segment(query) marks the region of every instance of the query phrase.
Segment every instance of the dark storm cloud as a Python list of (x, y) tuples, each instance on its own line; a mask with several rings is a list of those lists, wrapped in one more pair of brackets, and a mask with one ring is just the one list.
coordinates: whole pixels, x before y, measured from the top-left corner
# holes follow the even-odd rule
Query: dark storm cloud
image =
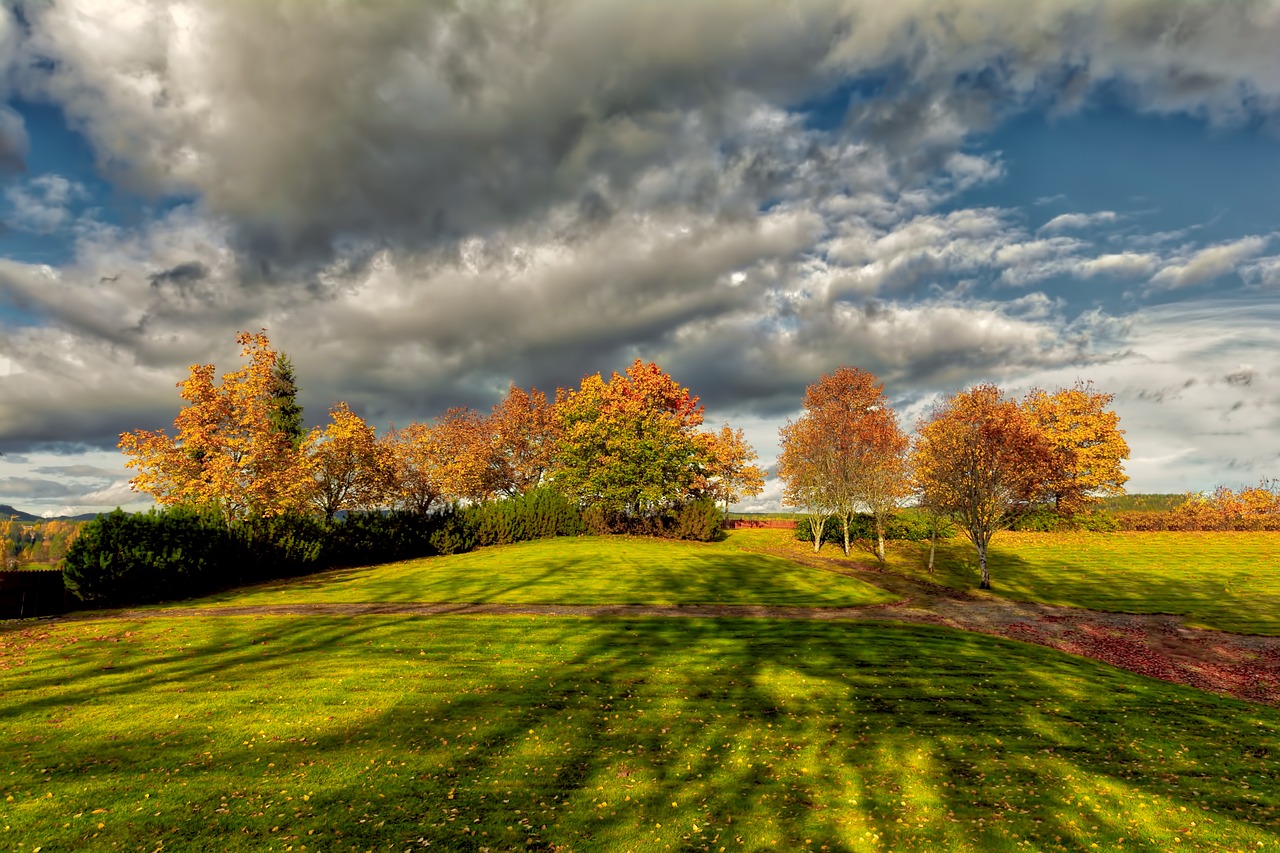
[(208, 275), (209, 271), (204, 264), (197, 261), (181, 263), (169, 269), (159, 271), (147, 277), (153, 289), (159, 289), (162, 285), (169, 284), (175, 286), (181, 291), (185, 291), (188, 287), (205, 279)]
[[(1228, 115), (1274, 108), (1280, 87), (1274, 37), (1280, 29), (1272, 5), (1262, 2), (1196, 6), (1141, 0), (1093, 6), (983, 2), (920, 3), (814, 2), (799, 15), (771, 2), (700, 4), (589, 2), (471, 7), (403, 2), (315, 6), (255, 2), (141, 6), (119, 1), (120, 15), (98, 0), (32, 8), (23, 87), (60, 101), (85, 126), (116, 179), (148, 191), (199, 193), (210, 209), (235, 223), (236, 244), (266, 270), (304, 258), (329, 256), (345, 234), (413, 248), (501, 228), (580, 195), (585, 182), (599, 181), (615, 195), (629, 195), (653, 167), (699, 152), (731, 151), (741, 97), (785, 107), (825, 94), (853, 74), (884, 78), (874, 98), (851, 98), (842, 131), (889, 152), (916, 174), (936, 169), (969, 133), (989, 127), (995, 115), (1064, 91), (1064, 67), (1077, 83), (1124, 79), (1141, 105)], [(745, 185), (767, 194), (791, 177), (758, 159), (748, 164)], [(591, 200), (584, 209), (587, 219), (606, 209)], [(280, 44), (289, 44), (289, 63), (277, 62)], [(685, 184), (696, 199), (703, 184)]]
[[(702, 4), (589, 0), (507, 6), (386, 0), (340, 4), (135, 0), (66, 0), (24, 7), (27, 31), (0, 30), (0, 57), (18, 94), (55, 103), (87, 138), (104, 176), (119, 192), (142, 191), (163, 212), (140, 223), (99, 223), (76, 208), (74, 259), (57, 267), (0, 259), (0, 295), (43, 319), (0, 336), (0, 448), (20, 450), (42, 441), (114, 447), (119, 431), (168, 425), (180, 402), (173, 387), (192, 362), (236, 366), (235, 331), (264, 328), (295, 361), (311, 422), (343, 398), (381, 424), (433, 416), (449, 405), (487, 406), (514, 380), (550, 391), (596, 371), (622, 370), (635, 357), (656, 360), (713, 406), (775, 417), (793, 411), (805, 384), (842, 363), (879, 373), (896, 399), (916, 401), (973, 381), (1047, 375), (1127, 362), (1121, 318), (1138, 316), (1151, 293), (1173, 299), (1240, 274), (1259, 288), (1278, 281), (1270, 236), (1240, 233), (1206, 246), (1189, 233), (1156, 239), (1133, 228), (1102, 243), (1112, 210), (1074, 210), (1047, 223), (1016, 210), (964, 207), (964, 192), (1004, 178), (1000, 152), (976, 150), (974, 136), (1020, 110), (1082, 110), (1101, 89), (1138, 111), (1181, 112), (1224, 124), (1271, 121), (1280, 111), (1280, 3), (1183, 4), (1144, 0), (1088, 4), (994, 0), (819, 0), (793, 7), (768, 0)], [(1134, 292), (1083, 314), (1034, 289), (1058, 276)], [(1247, 361), (1213, 340), (1198, 355), (1209, 387)], [(1142, 342), (1167, 367), (1190, 359), (1151, 333)], [(1188, 330), (1179, 316), (1161, 316), (1168, 329)]]

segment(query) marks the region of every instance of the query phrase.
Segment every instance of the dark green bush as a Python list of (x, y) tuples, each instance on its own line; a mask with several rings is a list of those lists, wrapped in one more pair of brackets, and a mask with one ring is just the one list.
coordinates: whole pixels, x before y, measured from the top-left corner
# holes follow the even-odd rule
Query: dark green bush
[(1035, 506), (1019, 514), (1010, 525), (1010, 529), (1025, 532), (1060, 532), (1079, 531), (1110, 532), (1120, 529), (1120, 523), (1113, 515), (1100, 511), (1095, 511), (1065, 516), (1046, 506)]
[(436, 516), (396, 511), (387, 513), (375, 512), (350, 513), (331, 525), (326, 544), (326, 562), (331, 565), (364, 565), (430, 556), (437, 553), (429, 539), (439, 523)]
[(712, 541), (720, 534), (723, 516), (715, 501), (709, 498), (704, 498), (687, 502), (677, 509), (674, 515), (674, 522), (670, 534), (679, 539), (702, 541)]
[(475, 507), (475, 543), (480, 546), (510, 543), (559, 536), (579, 535), (585, 531), (582, 515), (564, 496), (550, 486), (541, 486), (526, 494), (488, 503)]
[(477, 546), (477, 530), (480, 512), (479, 507), (463, 508), (454, 506), (434, 517), (434, 528), (430, 534), (429, 542), (435, 554), (447, 555), (468, 552)]

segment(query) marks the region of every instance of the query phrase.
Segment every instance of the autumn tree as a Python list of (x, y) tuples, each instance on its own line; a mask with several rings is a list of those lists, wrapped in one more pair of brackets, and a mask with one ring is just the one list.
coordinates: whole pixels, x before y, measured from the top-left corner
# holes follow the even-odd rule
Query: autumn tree
[[(884, 527), (888, 516), (908, 492), (909, 484), (905, 470), (905, 456), (908, 443), (885, 396), (883, 387), (870, 372), (854, 367), (841, 367), (806, 387), (801, 429), (783, 433), (784, 453), (790, 463), (785, 472), (803, 477), (805, 499), (831, 510), (841, 521), (844, 554), (851, 553), (851, 525), (858, 511), (868, 510), (874, 518), (877, 533), (876, 556), (884, 561)], [(802, 441), (787, 455), (787, 441)]]
[(875, 555), (882, 565), (886, 563), (885, 532), (889, 520), (912, 490), (907, 456), (910, 444), (909, 439), (898, 425), (893, 413), (887, 411), (888, 416), (875, 425), (874, 439), (879, 448), (863, 472), (861, 502), (872, 517), (876, 534)]
[(134, 490), (149, 493), (162, 505), (182, 504), (221, 510), (229, 520), (286, 513), (306, 509), (314, 483), (305, 447), (296, 447), (290, 435), (276, 428), (271, 418), (278, 409), (274, 392), (277, 355), (265, 334), (243, 332), (236, 337), (248, 364), (216, 381), (213, 364), (192, 365), (189, 377), (178, 385), (185, 404), (175, 419), (176, 436), (142, 430), (121, 434), (119, 446), (128, 458), (126, 465), (138, 472), (130, 482)]
[(313, 506), (329, 522), (339, 510), (373, 510), (388, 502), (392, 494), (393, 467), (388, 446), (378, 442), (374, 430), (343, 401), (330, 409), (330, 422), (323, 431), (317, 430), (311, 443), (312, 463), (316, 484), (313, 496)]
[(697, 433), (704, 413), (695, 396), (655, 365), (637, 359), (623, 376), (615, 372), (607, 381), (599, 373), (584, 377), (578, 389), (559, 393), (556, 408), (560, 432), (555, 481), (562, 493), (584, 505), (634, 517), (652, 514), (686, 500), (707, 466), (707, 444)]
[(1060, 389), (1051, 395), (1037, 388), (1029, 393), (1022, 403), (1023, 408), (1043, 432), (1054, 452), (1054, 472), (1044, 487), (1044, 499), (1050, 502), (1060, 515), (1071, 516), (1085, 510), (1100, 497), (1122, 494), (1128, 478), (1121, 467), (1130, 454), (1116, 413), (1110, 409), (1114, 395), (1095, 391), (1091, 383), (1077, 382), (1073, 387)]
[(444, 502), (444, 494), (438, 475), (432, 431), (427, 424), (413, 423), (401, 430), (392, 427), (380, 441), (386, 452), (391, 468), (391, 502), (396, 508), (422, 515), (426, 515), (439, 504)]
[(995, 532), (1009, 525), (1012, 510), (1020, 503), (1035, 499), (1054, 474), (1054, 451), (1040, 428), (1017, 403), (1005, 398), (1000, 389), (991, 385), (981, 385), (957, 394), (935, 409), (930, 418), (919, 426), (912, 461), (916, 476), (933, 508), (951, 517), (976, 546), (981, 572), (981, 588), (991, 588), (987, 559), (989, 544)]
[(445, 501), (459, 501), (480, 502), (494, 495), (492, 460), (495, 454), (494, 437), (485, 418), (468, 407), (453, 407), (437, 418), (431, 428), (430, 449), (434, 456), (433, 469)]
[(543, 393), (534, 388), (527, 392), (512, 383), (506, 397), (493, 407), (487, 426), (492, 435), (491, 484), (494, 491), (505, 496), (524, 494), (541, 484), (550, 474), (558, 444), (559, 424), (554, 407)]
[(803, 417), (795, 422), (788, 420), (780, 430), (781, 451), (777, 464), (778, 476), (784, 481), (782, 504), (799, 508), (809, 524), (815, 553), (820, 550), (827, 520), (836, 514), (827, 485), (827, 472), (829, 464), (825, 456), (829, 449), (822, 440), (813, 420)]
[(726, 422), (718, 432), (706, 431), (702, 435), (707, 445), (703, 492), (718, 502), (723, 502), (726, 514), (730, 505), (746, 497), (760, 494), (764, 488), (764, 471), (755, 464), (758, 460), (758, 455), (746, 439), (742, 429), (733, 430)]
[(391, 502), (399, 508), (426, 515), (437, 507), (460, 501), (481, 501), (493, 495), (492, 476), (493, 437), (484, 418), (467, 407), (453, 407), (428, 424), (414, 423), (401, 430), (391, 429), (383, 441), (392, 474), (390, 478)]

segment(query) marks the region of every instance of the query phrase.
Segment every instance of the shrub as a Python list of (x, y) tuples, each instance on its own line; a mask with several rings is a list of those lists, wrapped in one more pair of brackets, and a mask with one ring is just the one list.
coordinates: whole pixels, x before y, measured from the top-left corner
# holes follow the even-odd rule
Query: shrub
[[(223, 566), (240, 567), (244, 549), (220, 515), (177, 507), (143, 514), (128, 514), (118, 509), (87, 523), (67, 554), (63, 579), (69, 591), (82, 601), (109, 604), (151, 601), (179, 597), (201, 591), (217, 582)], [(222, 578), (223, 582), (235, 582), (238, 578)]]
[(436, 523), (429, 536), (429, 543), (436, 554), (449, 555), (469, 551), (476, 547), (477, 541), (476, 531), (478, 526), (479, 514), (478, 508), (461, 508), (456, 505), (433, 517)]
[(200, 595), (223, 587), (315, 571), (324, 566), (326, 531), (323, 524), (310, 516), (286, 515), (229, 524), (221, 514), (178, 506), (133, 515), (117, 510), (86, 523), (67, 554), (63, 579), (69, 591), (83, 602), (106, 604), (138, 603)]
[(333, 565), (369, 564), (430, 556), (438, 552), (431, 545), (430, 538), (438, 523), (433, 516), (424, 516), (416, 513), (396, 511), (388, 513), (374, 512), (350, 513), (330, 527), (326, 547), (326, 563)]
[(328, 529), (321, 519), (308, 515), (287, 514), (253, 519), (234, 525), (231, 532), (244, 551), (246, 575), (237, 578), (228, 573), (227, 581), (252, 582), (271, 578), (292, 576), (312, 572), (327, 566)]
[(585, 530), (582, 514), (562, 495), (551, 486), (541, 486), (525, 494), (476, 506), (476, 544), (482, 546), (511, 543), (558, 536), (579, 535)]
[(684, 540), (711, 541), (720, 535), (723, 517), (714, 500), (707, 497), (686, 502), (675, 511), (674, 523), (671, 529), (673, 537)]

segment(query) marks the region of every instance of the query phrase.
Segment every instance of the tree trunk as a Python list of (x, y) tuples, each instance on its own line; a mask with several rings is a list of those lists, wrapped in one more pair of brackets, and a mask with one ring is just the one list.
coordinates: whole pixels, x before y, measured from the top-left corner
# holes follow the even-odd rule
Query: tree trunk
[(928, 561), (928, 570), (930, 574), (934, 573), (934, 564), (936, 548), (936, 544), (938, 529), (938, 518), (935, 514), (933, 517), (933, 523), (931, 533), (930, 545)]
[(814, 552), (818, 553), (820, 550), (825, 529), (825, 518), (821, 518), (817, 524), (815, 524), (815, 517), (810, 516), (810, 521), (811, 533), (813, 536)]
[(843, 538), (843, 553), (847, 558), (850, 554), (849, 521), (849, 516), (846, 514), (842, 514), (841, 518), (842, 522)]
[(880, 564), (884, 566), (886, 562), (884, 526), (880, 518), (878, 516), (875, 521), (876, 527), (877, 542), (876, 547), (876, 555)]
[(987, 561), (987, 546), (985, 544), (977, 546), (981, 573), (980, 589), (991, 589), (990, 578)]

